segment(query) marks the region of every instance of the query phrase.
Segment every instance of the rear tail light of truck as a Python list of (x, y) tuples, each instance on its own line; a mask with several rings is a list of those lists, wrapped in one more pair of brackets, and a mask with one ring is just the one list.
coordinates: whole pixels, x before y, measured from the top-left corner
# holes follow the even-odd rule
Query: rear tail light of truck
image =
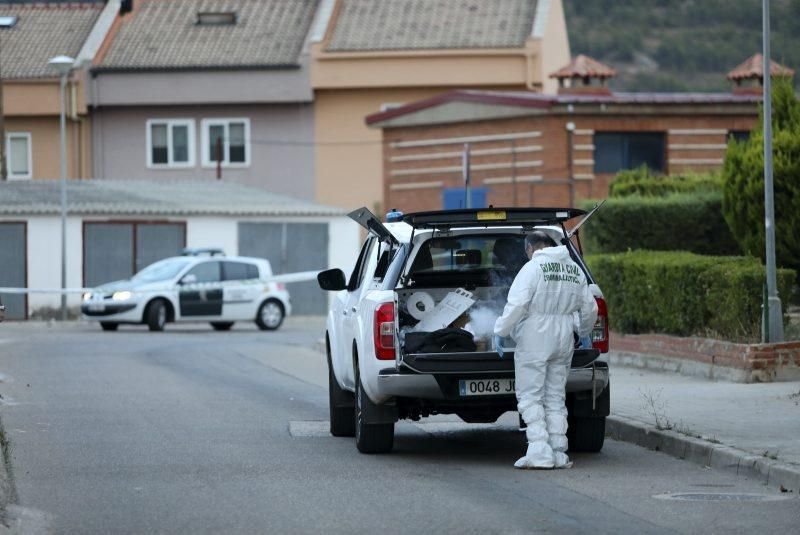
[(592, 345), (602, 353), (607, 353), (609, 350), (609, 338), (608, 315), (606, 302), (603, 298), (597, 297), (596, 300), (598, 308), (598, 315), (597, 320), (591, 334)]
[(375, 311), (374, 339), (375, 353), (378, 360), (394, 360), (396, 356), (395, 341), (395, 306), (393, 302), (380, 304)]

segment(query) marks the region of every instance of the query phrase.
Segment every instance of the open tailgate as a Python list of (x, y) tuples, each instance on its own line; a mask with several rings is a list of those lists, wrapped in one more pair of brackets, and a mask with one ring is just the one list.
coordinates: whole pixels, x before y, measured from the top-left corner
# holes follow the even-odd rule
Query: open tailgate
[(398, 245), (398, 241), (394, 236), (372, 212), (364, 206), (349, 213), (347, 216), (366, 229), (370, 234), (374, 235), (382, 242), (386, 242), (392, 245)]
[(416, 229), (441, 229), (474, 227), (479, 228), (503, 226), (513, 226), (532, 227), (542, 225), (560, 224), (573, 218), (587, 214), (584, 210), (573, 208), (486, 208), (482, 209), (462, 209), (411, 213), (404, 216), (402, 220)]

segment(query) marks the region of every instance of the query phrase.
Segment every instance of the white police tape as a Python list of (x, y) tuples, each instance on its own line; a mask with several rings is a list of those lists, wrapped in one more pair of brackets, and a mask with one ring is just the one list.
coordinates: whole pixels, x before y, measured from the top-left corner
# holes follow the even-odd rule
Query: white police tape
[[(0, 294), (81, 294), (98, 290), (102, 288), (102, 286), (95, 288), (33, 288), (11, 287), (0, 287)], [(260, 282), (288, 283), (312, 281), (317, 279), (317, 275), (320, 271), (307, 271), (294, 273), (278, 275), (274, 275), (270, 277), (259, 279)], [(133, 293), (151, 293), (152, 289), (140, 292), (133, 290), (129, 290)]]
[(78, 293), (80, 294), (91, 291), (91, 289), (85, 288), (69, 288), (65, 289), (57, 288), (24, 288), (4, 287), (0, 287), (0, 294), (69, 294)]

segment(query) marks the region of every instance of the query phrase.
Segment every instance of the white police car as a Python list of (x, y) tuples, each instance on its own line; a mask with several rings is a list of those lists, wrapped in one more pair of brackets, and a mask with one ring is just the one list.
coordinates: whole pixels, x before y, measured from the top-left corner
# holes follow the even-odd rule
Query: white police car
[(283, 284), (266, 281), (273, 274), (268, 260), (248, 257), (227, 257), (218, 249), (185, 249), (183, 256), (167, 258), (145, 268), (130, 279), (106, 284), (84, 294), (81, 309), (84, 319), (99, 321), (103, 330), (114, 331), (121, 324), (146, 324), (151, 331), (162, 331), (167, 322), (209, 322), (215, 330), (228, 330), (238, 321), (254, 321), (261, 330), (276, 330), (291, 311), (290, 297)]

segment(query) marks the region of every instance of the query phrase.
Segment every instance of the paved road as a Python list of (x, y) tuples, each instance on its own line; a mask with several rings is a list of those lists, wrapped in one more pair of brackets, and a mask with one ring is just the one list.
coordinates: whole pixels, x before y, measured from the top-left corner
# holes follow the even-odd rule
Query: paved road
[(279, 333), (263, 333), (247, 327), (220, 334), (202, 326), (152, 333), (134, 327), (107, 334), (87, 325), (3, 324), (0, 328), (0, 369), (7, 377), (0, 387), (5, 402), (0, 416), (12, 446), (12, 461), (20, 511), (44, 520), (55, 533), (165, 532), (176, 533), (241, 532), (301, 533), (306, 532), (523, 532), (616, 533), (796, 531), (800, 514), (799, 499), (767, 502), (678, 502), (652, 498), (665, 492), (707, 493), (732, 492), (780, 496), (764, 486), (611, 440), (600, 455), (578, 455), (573, 470), (523, 473), (510, 467), (523, 450), (523, 436), (514, 429), (515, 414), (507, 414), (497, 426), (468, 426), (443, 417), (421, 424), (399, 423), (394, 454), (383, 456), (359, 455), (350, 439), (333, 438), (324, 433), (327, 410), (324, 359), (310, 348), (322, 328), (319, 320), (294, 319)]

